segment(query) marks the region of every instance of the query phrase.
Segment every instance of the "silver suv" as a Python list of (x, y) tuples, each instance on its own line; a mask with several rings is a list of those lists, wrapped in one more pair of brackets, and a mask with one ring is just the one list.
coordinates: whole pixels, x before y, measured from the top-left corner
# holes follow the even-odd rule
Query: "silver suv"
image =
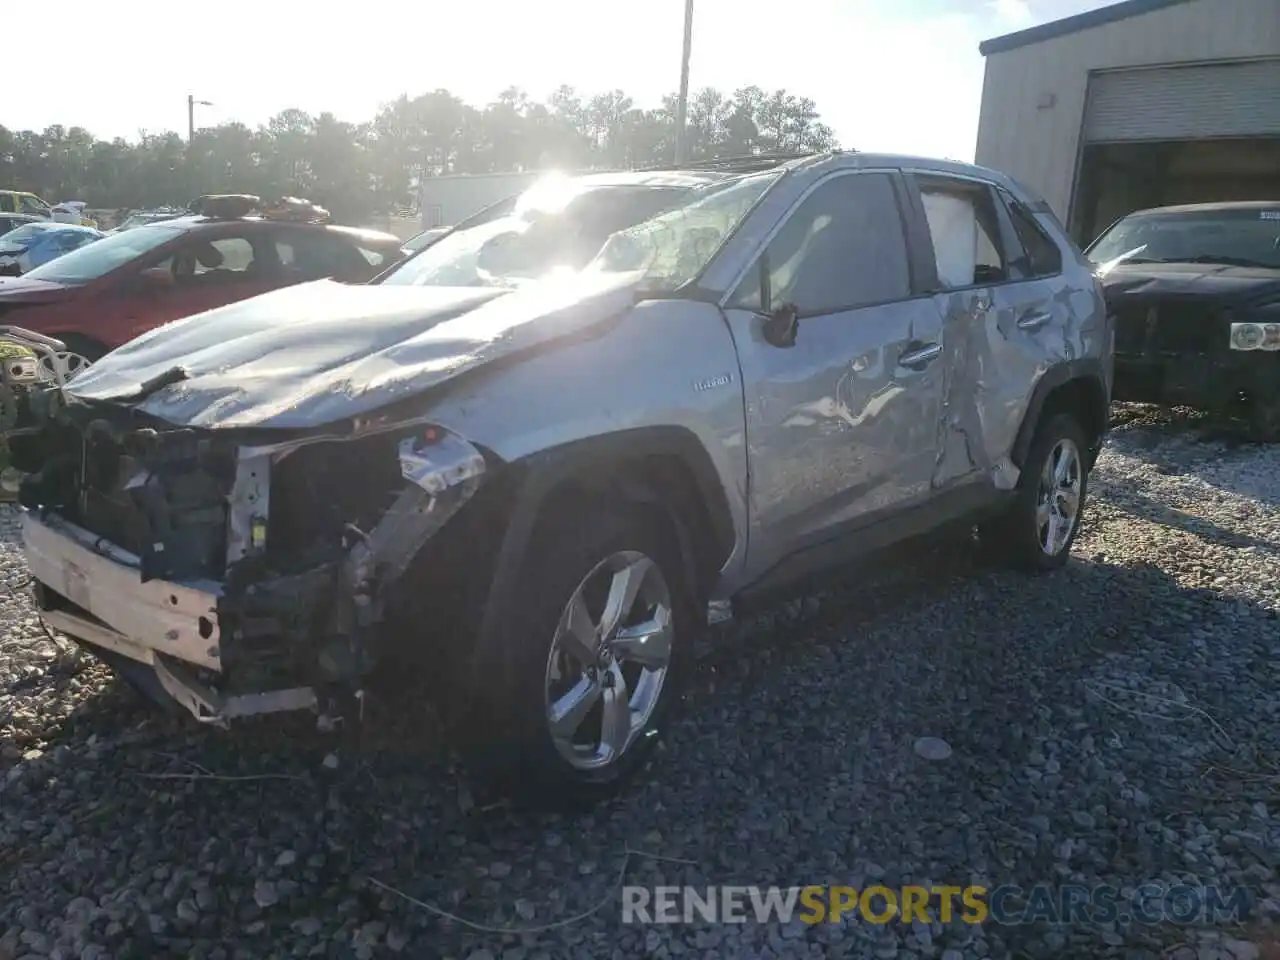
[(174, 322), (126, 344), (63, 386), (31, 398), (42, 425), (10, 439), (17, 467), (31, 472), (20, 491), (27, 555), (44, 621), (208, 723), (279, 710), (312, 709), (349, 716), (379, 661), (432, 678), (473, 771), (532, 800), (588, 801), (616, 787), (652, 750), (699, 628), (731, 615), (735, 601), (957, 521), (1018, 565), (1042, 572), (1064, 564), (1080, 523), (1088, 477), (1106, 430), (1113, 334), (1093, 272), (1045, 205), (1001, 174), (957, 163), (842, 152), (785, 160), (764, 157), (691, 169), (557, 178), (472, 219), (367, 287), (311, 282)]

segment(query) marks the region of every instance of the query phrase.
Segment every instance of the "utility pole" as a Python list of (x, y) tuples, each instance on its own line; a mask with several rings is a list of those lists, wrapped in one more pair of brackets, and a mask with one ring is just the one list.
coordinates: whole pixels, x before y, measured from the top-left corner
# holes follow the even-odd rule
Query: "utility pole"
[(185, 159), (185, 171), (186, 191), (189, 198), (194, 191), (194, 169), (193, 144), (195, 129), (194, 113), (196, 105), (205, 106), (212, 106), (212, 102), (195, 99), (194, 95), (189, 94), (187, 98), (188, 118), (188, 136)]
[(685, 0), (685, 9), (682, 59), (679, 92), (677, 106), (675, 163), (680, 164), (687, 160), (688, 145), (686, 128), (688, 108), (688, 95), (693, 15), (693, 0)]
[(195, 106), (212, 106), (212, 102), (201, 100), (196, 100), (193, 95), (189, 94), (187, 98), (188, 114), (188, 145), (193, 141), (195, 129), (194, 116)]

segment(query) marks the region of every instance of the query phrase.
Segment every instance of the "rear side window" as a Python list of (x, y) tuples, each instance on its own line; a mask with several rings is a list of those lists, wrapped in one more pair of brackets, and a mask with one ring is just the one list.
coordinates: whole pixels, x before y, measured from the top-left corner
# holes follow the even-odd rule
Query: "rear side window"
[(784, 304), (794, 305), (799, 316), (830, 314), (911, 297), (905, 234), (891, 177), (878, 172), (836, 176), (817, 187), (793, 212), (769, 244), (760, 263), (761, 270), (750, 272), (732, 301), (734, 305), (746, 309), (770, 311)]
[(358, 252), (368, 263), (372, 267), (380, 267), (386, 264), (389, 260), (389, 254), (361, 246), (357, 248)]
[(1061, 272), (1063, 266), (1061, 253), (1058, 247), (1024, 206), (1006, 196), (1005, 200), (1009, 215), (1026, 260), (1022, 265), (1030, 278), (1036, 278), (1052, 276)]
[(277, 235), (275, 242), (278, 258), (286, 273), (303, 280), (313, 280), (332, 277), (341, 280), (355, 279), (368, 274), (370, 265), (363, 252), (343, 239), (320, 231), (295, 230)]
[(16, 204), (15, 197), (11, 194), (0, 194), (0, 212), (16, 212)]
[(1002, 246), (996, 203), (992, 190), (984, 184), (946, 178), (918, 178), (920, 194), (931, 237), (939, 281), (949, 290), (1007, 282), (1009, 276), (1007, 258)]

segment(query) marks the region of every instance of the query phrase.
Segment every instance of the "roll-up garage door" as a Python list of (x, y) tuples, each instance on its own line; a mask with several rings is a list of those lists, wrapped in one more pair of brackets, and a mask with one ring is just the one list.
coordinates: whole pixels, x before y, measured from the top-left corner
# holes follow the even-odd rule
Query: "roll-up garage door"
[(1196, 65), (1101, 72), (1090, 77), (1085, 127), (1086, 139), (1091, 142), (1111, 142), (1236, 137), (1280, 136), (1280, 59), (1232, 63)]

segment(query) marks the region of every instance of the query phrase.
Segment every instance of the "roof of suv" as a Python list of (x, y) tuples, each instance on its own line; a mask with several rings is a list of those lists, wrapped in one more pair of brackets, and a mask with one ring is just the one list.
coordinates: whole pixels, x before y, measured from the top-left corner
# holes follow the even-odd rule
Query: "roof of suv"
[(836, 167), (872, 168), (877, 167), (894, 167), (975, 176), (1011, 187), (1014, 183), (1002, 172), (965, 162), (911, 155), (882, 153), (867, 153), (851, 150), (834, 150), (822, 152), (734, 157), (693, 162), (685, 165), (634, 171), (588, 173), (572, 175), (575, 180), (601, 186), (689, 186), (694, 187), (748, 173), (772, 170), (789, 170), (826, 164)]

